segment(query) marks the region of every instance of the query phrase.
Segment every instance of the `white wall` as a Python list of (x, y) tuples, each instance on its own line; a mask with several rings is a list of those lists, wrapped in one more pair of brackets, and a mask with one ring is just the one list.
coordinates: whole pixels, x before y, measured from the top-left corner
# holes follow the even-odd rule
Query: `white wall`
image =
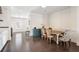
[(34, 13), (31, 14), (29, 20), (30, 18), (30, 31), (31, 31), (30, 35), (32, 36), (33, 32), (32, 34), (32, 30), (35, 26), (37, 28), (41, 28), (43, 23), (43, 15)]
[[(76, 11), (72, 9), (71, 11), (71, 8), (66, 8), (68, 9), (61, 10), (52, 14), (50, 17), (50, 26), (51, 26), (58, 29), (68, 29), (75, 30), (76, 25), (75, 14), (74, 12)], [(73, 18), (73, 16), (74, 16), (74, 17)]]
[(29, 30), (29, 23), (28, 25), (29, 19), (25, 18), (15, 17), (11, 17), (12, 22), (11, 23), (12, 29), (13, 27), (13, 32), (21, 32)]
[[(42, 25), (48, 26), (48, 16), (46, 15), (37, 14), (37, 13), (31, 13), (27, 19), (27, 15), (22, 15), (22, 17), (20, 17), (20, 15), (17, 15), (17, 16), (16, 15), (13, 15), (11, 16), (11, 25), (13, 27), (13, 30), (14, 32), (23, 32), (23, 31), (26, 31), (28, 26), (29, 27), (29, 29), (31, 32), (30, 32), (30, 36), (32, 36), (33, 33), (32, 33), (32, 31), (35, 26), (36, 28), (41, 28), (42, 27)], [(19, 27), (18, 29), (17, 24), (18, 22), (23, 22), (23, 24), (22, 27)], [(27, 26), (27, 21), (30, 21), (30, 24)], [(26, 16), (26, 17), (25, 16)], [(26, 22), (26, 23), (25, 22)], [(24, 23), (25, 23), (25, 24)], [(18, 25), (19, 25), (19, 24)]]
[(49, 15), (45, 14), (43, 14), (43, 24), (41, 24), (47, 28), (49, 27)]
[(41, 26), (43, 23), (43, 16), (39, 14), (34, 13), (30, 15), (30, 22), (31, 28), (38, 27), (36, 28), (41, 28)]
[[(11, 16), (11, 25), (13, 27), (13, 30), (14, 32), (22, 32), (27, 30), (27, 26), (29, 29), (30, 30), (30, 36), (32, 36), (33, 33), (32, 33), (32, 31), (34, 27), (41, 28), (43, 23), (44, 24), (45, 21), (44, 21), (45, 19), (43, 18), (43, 15), (40, 14), (37, 14), (37, 13), (32, 13), (28, 16), (28, 18), (27, 18), (27, 15), (13, 15)], [(17, 23), (22, 22), (22, 28), (20, 24)], [(30, 21), (30, 23), (27, 22)], [(18, 25), (19, 25), (19, 28)], [(23, 16), (21, 17), (21, 16)], [(46, 23), (45, 24), (46, 25)], [(28, 23), (28, 24), (27, 23)], [(29, 25), (28, 25), (29, 24)]]
[[(26, 28), (25, 27), (26, 27), (26, 24), (20, 28), (18, 28), (16, 27), (17, 25), (16, 25), (19, 21), (24, 21), (25, 22), (26, 21), (27, 22), (27, 15), (30, 22), (29, 27), (30, 29), (29, 30), (31, 31), (31, 35), (32, 35), (32, 30), (34, 27), (41, 28), (42, 25), (45, 23), (45, 25), (48, 24), (44, 21), (44, 19), (43, 19), (43, 15), (40, 14), (37, 14), (37, 13), (31, 13), (32, 12), (27, 9), (27, 8), (23, 8), (26, 9), (26, 11), (22, 9), (20, 9), (20, 11), (17, 11), (17, 9), (19, 10), (18, 8), (15, 8), (15, 7), (11, 8), (12, 10), (11, 10), (11, 25), (14, 29), (13, 30), (14, 32), (18, 32), (18, 31), (26, 31)], [(33, 7), (33, 9), (36, 9)], [(13, 19), (12, 17), (14, 17)], [(26, 19), (24, 20), (24, 19)], [(15, 9), (14, 8), (15, 8)], [(28, 11), (28, 12), (27, 11)], [(47, 18), (46, 19), (47, 19)], [(47, 21), (47, 20), (46, 20)], [(44, 22), (44, 23), (43, 22)], [(23, 28), (22, 27), (23, 27)]]
[(52, 14), (51, 13), (50, 20), (50, 26), (52, 26), (52, 27), (60, 30), (64, 30), (69, 29), (71, 32), (71, 36), (72, 42), (78, 43), (76, 44), (79, 45), (79, 7), (71, 7), (63, 10), (61, 10), (59, 11)]
[(0, 27), (10, 27), (8, 28), (0, 28), (0, 31), (8, 31), (8, 36), (10, 37), (6, 40), (10, 40), (11, 39), (10, 34), (11, 36), (10, 25), (10, 16), (9, 11), (9, 7), (3, 6), (2, 7), (2, 14), (0, 14), (0, 19), (4, 21), (2, 22), (0, 22)]
[(2, 7), (2, 14), (0, 14), (0, 19), (5, 21), (1, 22), (0, 21), (0, 26), (9, 26), (9, 19), (10, 21), (9, 16), (9, 12), (7, 11), (9, 11), (8, 7)]
[(77, 38), (75, 39), (78, 46), (79, 46), (79, 7), (76, 7), (76, 25), (77, 33), (76, 31), (77, 34), (73, 35)]
[(75, 8), (77, 9), (77, 30), (79, 33), (79, 7)]

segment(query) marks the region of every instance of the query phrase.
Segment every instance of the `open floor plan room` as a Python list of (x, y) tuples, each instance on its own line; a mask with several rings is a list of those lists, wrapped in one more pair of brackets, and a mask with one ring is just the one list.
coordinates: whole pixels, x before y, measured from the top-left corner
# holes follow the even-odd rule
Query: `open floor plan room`
[(79, 6), (44, 6), (46, 7), (40, 6), (0, 6), (0, 51), (3, 52), (79, 52)]
[[(75, 43), (71, 42), (71, 46), (68, 47), (68, 46), (64, 46), (64, 45), (57, 45), (53, 40), (52, 43), (50, 44), (51, 43), (45, 40), (42, 40), (41, 38), (36, 38), (34, 37), (34, 38), (33, 37), (24, 37), (23, 33), (17, 33), (14, 35), (13, 40), (9, 41), (5, 48), (2, 50), (2, 52), (74, 52), (75, 51), (75, 52), (78, 52), (79, 51), (79, 47), (78, 46), (77, 47)], [(19, 35), (21, 35), (20, 37)], [(17, 38), (16, 36), (18, 36)], [(15, 37), (16, 37), (16, 38)]]

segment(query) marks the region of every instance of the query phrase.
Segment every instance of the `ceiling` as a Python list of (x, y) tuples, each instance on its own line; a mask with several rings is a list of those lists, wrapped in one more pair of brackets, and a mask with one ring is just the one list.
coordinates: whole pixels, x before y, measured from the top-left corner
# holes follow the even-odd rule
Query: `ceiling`
[(17, 15), (24, 15), (32, 13), (45, 14), (49, 14), (63, 9), (68, 8), (70, 7), (66, 6), (48, 6), (44, 8), (40, 6), (10, 6), (11, 14), (15, 15), (19, 14)]
[(32, 11), (32, 12), (40, 14), (48, 14), (53, 13), (60, 10), (67, 8), (70, 8), (67, 6), (48, 6), (44, 8), (42, 7), (40, 7)]
[(11, 14), (15, 14), (16, 16), (16, 14), (23, 15), (30, 13), (31, 11), (37, 8), (38, 7), (28, 6), (11, 6), (10, 9)]

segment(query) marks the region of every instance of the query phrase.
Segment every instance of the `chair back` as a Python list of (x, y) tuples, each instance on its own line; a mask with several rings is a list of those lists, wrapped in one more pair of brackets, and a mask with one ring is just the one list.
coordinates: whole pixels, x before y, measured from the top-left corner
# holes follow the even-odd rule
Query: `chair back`
[(42, 36), (44, 34), (46, 34), (46, 28), (42, 28), (41, 31)]
[(51, 35), (52, 33), (52, 28), (49, 28), (45, 31), (47, 31), (47, 35)]
[(71, 32), (69, 31), (65, 31), (64, 38), (65, 41), (69, 41), (71, 38)]

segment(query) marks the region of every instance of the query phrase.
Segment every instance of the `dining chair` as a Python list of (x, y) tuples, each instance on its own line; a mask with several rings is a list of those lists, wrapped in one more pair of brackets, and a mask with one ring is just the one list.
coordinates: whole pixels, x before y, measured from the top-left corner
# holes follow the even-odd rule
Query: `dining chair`
[(64, 46), (68, 46), (66, 45), (70, 46), (71, 44), (70, 45), (71, 41), (71, 37), (70, 33), (71, 35), (70, 31), (65, 31), (63, 36), (59, 38), (60, 44), (61, 42)]
[(42, 39), (47, 39), (47, 37), (46, 28), (42, 27), (41, 30), (41, 35)]
[(50, 41), (50, 44), (51, 42), (54, 37), (52, 34), (52, 28), (49, 28), (45, 31), (47, 31), (47, 41)]

